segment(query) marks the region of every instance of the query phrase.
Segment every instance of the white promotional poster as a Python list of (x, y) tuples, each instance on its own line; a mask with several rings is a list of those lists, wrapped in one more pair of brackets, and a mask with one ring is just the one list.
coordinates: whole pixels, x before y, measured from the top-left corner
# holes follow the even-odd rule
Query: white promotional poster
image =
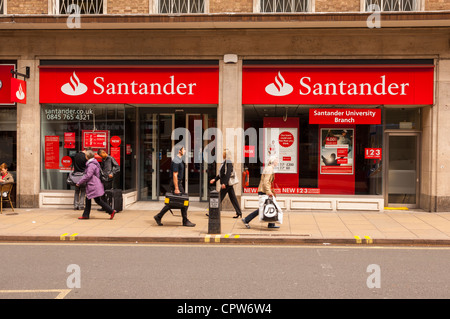
[(349, 128), (322, 128), (321, 131), (320, 174), (353, 174), (353, 150), (354, 130)]
[(271, 157), (275, 157), (278, 158), (278, 165), (274, 169), (274, 173), (297, 173), (298, 153), (298, 143), (297, 139), (298, 133), (298, 128), (265, 128), (265, 152), (264, 161), (266, 166)]

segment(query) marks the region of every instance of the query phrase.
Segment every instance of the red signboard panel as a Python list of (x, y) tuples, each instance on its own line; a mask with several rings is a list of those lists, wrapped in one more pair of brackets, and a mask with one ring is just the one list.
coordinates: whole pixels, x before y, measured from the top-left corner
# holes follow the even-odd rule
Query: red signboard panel
[(272, 66), (268, 67), (246, 66), (243, 70), (243, 85), (242, 100), (243, 104), (272, 104), (279, 105), (300, 104), (319, 105), (324, 104), (341, 105), (345, 104), (362, 105), (378, 104), (387, 105), (433, 105), (434, 66), (416, 66), (412, 67), (396, 66), (382, 66), (378, 67), (362, 66), (328, 66), (324, 67), (316, 66)]
[(26, 104), (26, 82), (23, 80), (12, 78), (11, 81), (11, 92), (10, 90), (11, 97), (11, 101), (19, 103)]
[(219, 74), (218, 67), (149, 67), (145, 66), (139, 67), (112, 67), (40, 67), (40, 103), (107, 103), (174, 104), (178, 103), (189, 104), (218, 104), (218, 99)]
[(309, 124), (381, 124), (381, 109), (309, 109)]
[(0, 65), (0, 105), (10, 105), (14, 104), (11, 100), (11, 81), (12, 77), (11, 70), (14, 70), (14, 65), (2, 65), (4, 64)]

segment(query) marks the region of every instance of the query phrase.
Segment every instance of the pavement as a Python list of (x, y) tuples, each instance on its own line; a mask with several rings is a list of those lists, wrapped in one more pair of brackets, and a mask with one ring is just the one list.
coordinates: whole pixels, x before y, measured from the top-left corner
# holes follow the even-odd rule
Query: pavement
[[(9, 208), (4, 208), (0, 218), (0, 242), (76, 242), (165, 243), (242, 244), (307, 244), (330, 245), (336, 244), (373, 245), (450, 245), (450, 212), (431, 213), (419, 210), (387, 210), (380, 212), (352, 211), (344, 212), (306, 212), (288, 211), (284, 212), (283, 224), (277, 229), (269, 229), (266, 223), (261, 223), (256, 217), (250, 224), (251, 228), (247, 229), (240, 219), (234, 219), (235, 211), (221, 211), (220, 234), (208, 234), (207, 203), (191, 203), (188, 214), (189, 218), (197, 226), (193, 227), (182, 227), (180, 211), (174, 210), (174, 216), (168, 211), (162, 221), (165, 226), (157, 226), (153, 217), (162, 207), (163, 203), (137, 202), (115, 216), (114, 220), (109, 220), (109, 215), (92, 208), (90, 220), (77, 220), (82, 212), (69, 209), (34, 209), (16, 208), (14, 212)], [(244, 217), (252, 210), (243, 210)]]

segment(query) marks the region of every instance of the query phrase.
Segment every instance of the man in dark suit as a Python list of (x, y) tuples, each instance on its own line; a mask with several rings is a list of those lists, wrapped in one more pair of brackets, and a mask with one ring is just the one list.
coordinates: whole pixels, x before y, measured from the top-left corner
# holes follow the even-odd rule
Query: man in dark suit
[[(185, 154), (185, 150), (183, 146), (176, 146), (175, 150), (177, 154), (172, 161), (170, 171), (170, 176), (171, 178), (169, 188), (172, 193), (176, 194), (180, 194), (184, 193), (184, 189), (183, 184), (184, 177), (185, 165), (182, 158)], [(170, 205), (165, 205), (162, 209), (159, 214), (155, 215), (154, 218), (158, 225), (162, 226), (161, 220), (165, 213), (170, 210)], [(187, 208), (183, 207), (181, 210), (183, 226), (192, 227), (196, 225), (189, 221), (187, 217)]]

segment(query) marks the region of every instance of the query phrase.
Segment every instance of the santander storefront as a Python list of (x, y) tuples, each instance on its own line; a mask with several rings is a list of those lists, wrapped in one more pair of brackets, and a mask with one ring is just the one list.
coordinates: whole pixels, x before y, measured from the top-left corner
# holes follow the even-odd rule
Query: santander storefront
[[(90, 146), (94, 150), (105, 149), (109, 155), (115, 158), (121, 169), (114, 181), (113, 187), (123, 189), (125, 204), (139, 200), (159, 200), (168, 190), (170, 180), (169, 172), (173, 146), (181, 140), (186, 141), (187, 157), (194, 157), (194, 140), (188, 137), (195, 132), (201, 135), (206, 128), (217, 126), (217, 108), (219, 97), (219, 72), (218, 61), (176, 61), (172, 64), (156, 61), (144, 61), (139, 65), (134, 61), (127, 62), (113, 61), (109, 63), (102, 61), (77, 61), (65, 64), (60, 61), (44, 61), (39, 68), (40, 76), (39, 98), (41, 106), (41, 190), (51, 192), (72, 191), (73, 187), (66, 185), (67, 173), (72, 169), (71, 161), (76, 153)], [(208, 174), (214, 174), (213, 170), (207, 171), (207, 163), (195, 163), (186, 166), (186, 189), (193, 198), (206, 199)], [(186, 128), (185, 136), (171, 136), (176, 128)], [(204, 140), (205, 145), (210, 141)]]
[[(345, 64), (341, 61), (315, 64), (287, 63), (250, 61), (242, 66), (242, 101), (244, 112), (244, 128), (258, 128), (260, 144), (254, 146), (248, 140), (245, 149), (245, 173), (250, 176), (248, 186), (243, 188), (244, 202), (257, 192), (261, 166), (274, 156), (279, 159), (274, 185), (281, 198), (285, 207), (294, 210), (381, 210), (387, 205), (417, 206), (420, 189), (420, 154), (413, 151), (420, 148), (421, 108), (433, 106), (434, 94), (434, 65), (420, 61), (404, 61), (398, 64), (365, 62)], [(412, 143), (411, 135), (419, 145)]]

